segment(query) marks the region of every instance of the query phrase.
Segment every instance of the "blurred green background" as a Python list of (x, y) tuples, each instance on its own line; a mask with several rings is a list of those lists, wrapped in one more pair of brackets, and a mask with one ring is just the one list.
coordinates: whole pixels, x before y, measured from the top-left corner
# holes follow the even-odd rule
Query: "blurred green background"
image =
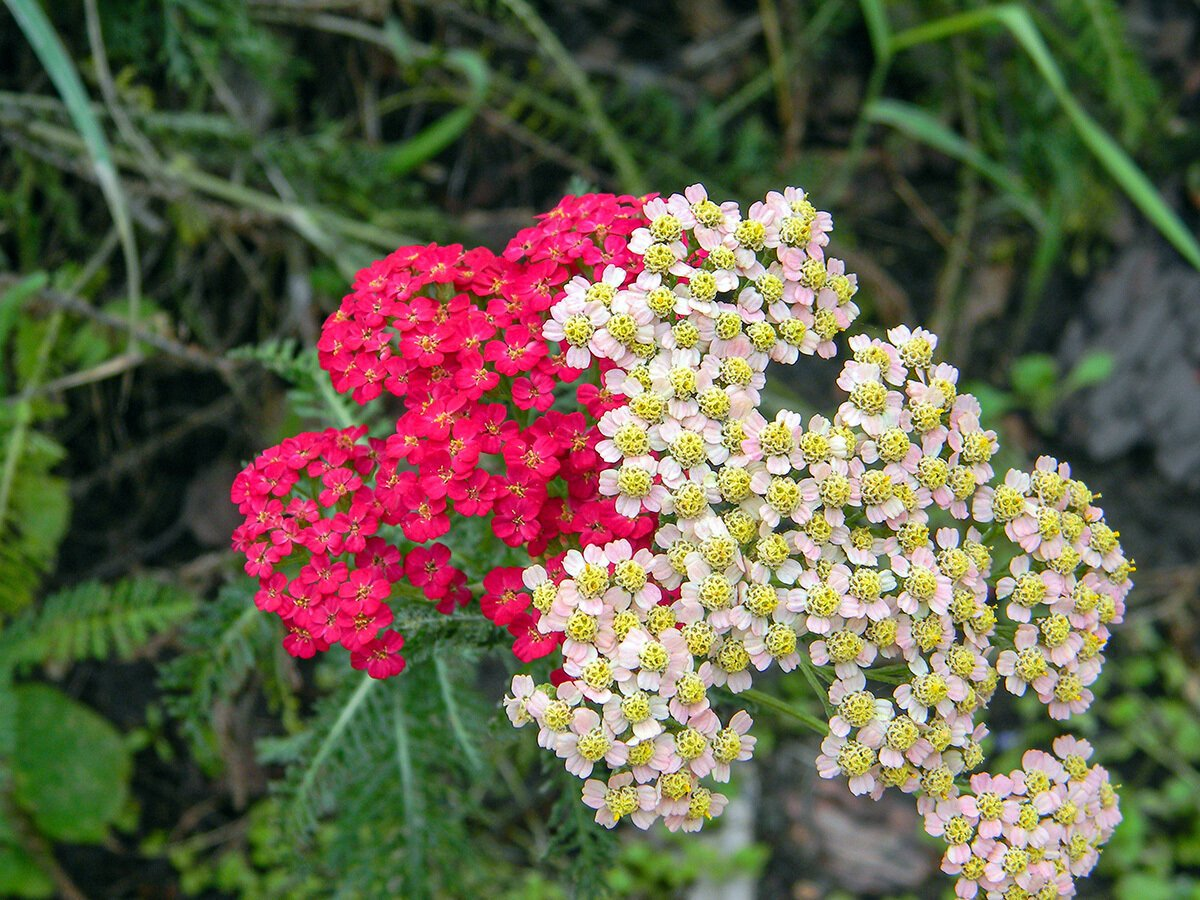
[[(1200, 246), (1200, 10), (1194, 0), (1042, 0), (1001, 5), (949, 0), (724, 0), (537, 3), (525, 0), (5, 0), (0, 16), (0, 798), (0, 895), (34, 897), (565, 897), (939, 897), (950, 889), (905, 799), (873, 808), (814, 777), (812, 743), (783, 721), (763, 720), (758, 759), (734, 787), (735, 807), (705, 839), (603, 833), (560, 773), (495, 711), (508, 666), (499, 636), (471, 615), (410, 625), (410, 671), (379, 686), (336, 659), (313, 665), (283, 655), (275, 620), (259, 613), (227, 541), (237, 516), (226, 500), (233, 473), (261, 448), (303, 428), (341, 422), (311, 348), (357, 267), (405, 242), (458, 241), (496, 247), (568, 191), (672, 192), (702, 179), (713, 193), (747, 202), (785, 184), (803, 185), (836, 219), (835, 250), (859, 276), (867, 327), (925, 323), (982, 400), (1014, 465), (1046, 451), (1068, 459), (1096, 489), (1139, 567), (1127, 625), (1117, 633), (1097, 704), (1080, 724), (1121, 784), (1125, 820), (1084, 893), (1151, 900), (1200, 896), (1200, 600)], [(1056, 733), (1037, 708), (997, 708), (991, 745), (997, 760)], [(794, 404), (827, 404), (832, 373), (815, 366), (793, 378)]]

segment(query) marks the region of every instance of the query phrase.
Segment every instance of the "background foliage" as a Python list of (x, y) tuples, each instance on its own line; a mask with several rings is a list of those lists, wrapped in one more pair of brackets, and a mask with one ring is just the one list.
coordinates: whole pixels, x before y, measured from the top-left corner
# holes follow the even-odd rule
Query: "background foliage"
[[(1166, 291), (1200, 300), (1195, 231), (1200, 190), (1200, 14), (1188, 0), (1040, 0), (997, 5), (969, 0), (726, 0), (542, 3), (525, 0), (85, 0), (79, 5), (7, 0), (0, 30), (0, 671), (0, 894), (18, 896), (656, 896), (759, 888), (763, 896), (931, 896), (934, 849), (888, 818), (812, 781), (812, 748), (782, 720), (769, 727), (755, 771), (768, 790), (756, 820), (705, 845), (658, 835), (633, 841), (595, 828), (560, 773), (495, 711), (510, 666), (491, 626), (468, 610), (449, 619), (407, 611), (409, 671), (389, 683), (368, 682), (340, 659), (302, 665), (282, 653), (274, 621), (253, 609), (251, 587), (226, 549), (233, 513), (224, 500), (233, 474), (257, 449), (306, 426), (350, 423), (359, 413), (331, 390), (310, 349), (357, 267), (405, 242), (458, 240), (496, 245), (567, 191), (666, 191), (703, 179), (714, 192), (744, 199), (784, 183), (802, 183), (831, 212), (872, 326), (924, 322), (943, 335), (942, 354), (965, 370), (1014, 456), (1061, 453), (1085, 472), (1140, 563), (1132, 610), (1086, 728), (1122, 779), (1125, 820), (1089, 889), (1101, 896), (1182, 897), (1200, 893), (1200, 678), (1197, 674), (1198, 537), (1189, 517), (1200, 474), (1151, 431), (1109, 452), (1089, 439), (1109, 419), (1136, 414), (1104, 393), (1148, 376), (1121, 352), (1138, 335), (1186, 327), (1186, 312), (1154, 318)], [(1196, 353), (1181, 344), (1159, 363), (1185, 373), (1156, 391), (1175, 427), (1200, 435)], [(823, 404), (829, 374), (801, 372), (789, 403)], [(1048, 728), (1019, 704), (995, 723), (1001, 752), (1014, 728)], [(1090, 339), (1096, 320), (1116, 309), (1116, 344)]]

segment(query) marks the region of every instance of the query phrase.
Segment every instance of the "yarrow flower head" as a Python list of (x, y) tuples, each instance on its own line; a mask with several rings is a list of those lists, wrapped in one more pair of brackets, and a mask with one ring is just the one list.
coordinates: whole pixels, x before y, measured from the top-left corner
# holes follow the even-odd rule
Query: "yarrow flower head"
[[(803, 354), (830, 358), (857, 316), (855, 277), (827, 252), (832, 223), (798, 188), (774, 192), (745, 212), (696, 185), (677, 196), (649, 199), (628, 245), (642, 260), (640, 277), (611, 298), (623, 316), (617, 337), (589, 347), (622, 404), (600, 416), (601, 493), (616, 498), (621, 515), (655, 517), (653, 550), (640, 568), (658, 599), (650, 606), (605, 589), (589, 615), (618, 617), (629, 630), (619, 641), (595, 641), (582, 653), (564, 652), (564, 671), (591, 704), (609, 710), (614, 740), (626, 740), (630, 757), (608, 775), (623, 787), (614, 807), (597, 805), (601, 782), (589, 781), (583, 795), (607, 826), (628, 814), (640, 828), (661, 817), (669, 828), (694, 828), (718, 809), (704, 781), (753, 751), (746, 711), (721, 719), (727, 700), (750, 687), (757, 672), (803, 666), (826, 684), (833, 714), (817, 765), (822, 777), (846, 777), (852, 791), (877, 797), (890, 788), (915, 795), (929, 828), (948, 840), (947, 868), (983, 892), (1066, 890), (1112, 828), (1068, 831), (1043, 800), (1023, 836), (997, 829), (1022, 802), (1020, 778), (1002, 795), (1000, 812), (982, 821), (962, 811), (973, 804), (965, 780), (984, 763), (984, 710), (999, 686), (1019, 694), (1031, 685), (1055, 719), (1086, 709), (1112, 625), (1122, 620), (1132, 569), (1087, 488), (1056, 460), (1040, 458), (1031, 474), (1011, 472), (994, 485), (995, 433), (981, 426), (978, 400), (959, 389), (958, 370), (936, 359), (937, 336), (921, 328), (894, 327), (883, 339), (854, 335), (838, 382), (846, 397), (832, 419), (759, 411), (771, 362), (789, 364)], [(1097, 805), (1106, 777), (1095, 774), (1079, 809)], [(568, 597), (583, 593), (578, 573), (565, 573), (556, 584)], [(558, 301), (551, 315), (579, 314), (575, 291)], [(542, 619), (542, 627), (557, 633), (560, 619)]]
[[(1031, 472), (994, 472), (997, 438), (929, 330), (899, 326), (878, 337), (848, 333), (859, 315), (856, 277), (829, 251), (833, 220), (796, 187), (770, 193), (745, 209), (696, 185), (669, 197), (570, 196), (500, 253), (444, 246), (404, 248), (363, 271), (323, 330), (317, 353), (335, 388), (365, 405), (387, 394), (399, 413), (394, 429), (369, 433), (365, 427), (301, 435), (266, 451), (237, 477), (232, 497), (246, 519), (233, 538), (260, 586), (256, 603), (284, 619), (288, 652), (308, 657), (339, 642), (372, 677), (394, 676), (403, 667), (395, 604), (430, 602), (445, 614), (478, 598), (482, 614), (509, 633), (522, 662), (548, 656), (558, 665), (547, 685), (519, 673), (504, 704), (514, 726), (534, 725), (538, 741), (582, 781), (582, 798), (600, 823), (694, 831), (722, 812), (728, 800), (716, 789), (755, 751), (753, 720), (741, 703), (762, 671), (803, 669), (830, 709), (816, 770), (876, 799), (890, 789), (913, 795), (929, 832), (947, 841), (943, 869), (958, 878), (958, 896), (1059, 896), (1089, 870), (1120, 816), (1114, 791), (1085, 742), (1063, 737), (1049, 754), (1031, 750), (1009, 776), (984, 773), (987, 705), (997, 690), (1035, 694), (1055, 720), (1088, 708), (1112, 626), (1121, 623), (1134, 569), (1091, 492), (1063, 462), (1039, 457)], [(831, 418), (764, 409), (769, 374), (806, 356), (832, 359), (846, 345), (837, 383), (844, 396)]]

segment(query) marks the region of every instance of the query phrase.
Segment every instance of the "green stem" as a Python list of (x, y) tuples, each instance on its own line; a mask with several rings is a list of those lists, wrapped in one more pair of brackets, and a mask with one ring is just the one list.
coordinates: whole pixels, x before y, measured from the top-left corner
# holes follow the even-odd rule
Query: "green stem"
[[(317, 206), (286, 202), (270, 195), (197, 169), (188, 162), (176, 162), (156, 172), (147, 172), (141, 159), (120, 149), (115, 149), (112, 155), (115, 162), (150, 178), (157, 178), (186, 187), (236, 206), (248, 208), (288, 223), (306, 238), (311, 238), (311, 228), (306, 229), (314, 220), (329, 231), (378, 249), (390, 250), (416, 241), (409, 236), (339, 214)], [(82, 141), (70, 131), (44, 122), (35, 122), (20, 126), (30, 135), (50, 144), (75, 150), (84, 150)]]
[(1008, 3), (965, 12), (916, 26), (890, 36), (889, 49), (892, 55), (913, 47), (990, 26), (999, 26), (1007, 30), (1031, 61), (1084, 145), (1130, 199), (1191, 265), (1200, 269), (1200, 244), (1177, 214), (1166, 205), (1155, 187), (1119, 144), (1107, 134), (1075, 98), (1062, 71), (1056, 63), (1030, 13), (1023, 5)]
[(359, 685), (348, 699), (326, 736), (313, 755), (309, 764), (296, 791), (295, 802), (298, 808), (302, 806), (318, 775), (327, 758), (337, 745), (342, 735), (372, 691), (380, 682), (376, 679), (364, 676)]
[(443, 655), (435, 652), (434, 657), (435, 668), (441, 694), (452, 730), (462, 750), (469, 767), (477, 774), (483, 773), (485, 766), (473, 741), (465, 728), (460, 715), (458, 703), (454, 696), (455, 688), (451, 682), (449, 672)]
[(395, 691), (393, 723), (396, 751), (396, 760), (401, 779), (401, 795), (404, 812), (407, 841), (405, 864), (410, 874), (411, 884), (425, 888), (424, 850), (426, 826), (424, 798), (417, 781), (412, 755), (410, 738), (403, 706), (401, 688)]
[(828, 687), (822, 681), (817, 670), (805, 656), (801, 654), (799, 667), (827, 715), (832, 715), (833, 711), (828, 699)]
[(828, 727), (827, 723), (809, 713), (798, 709), (768, 693), (755, 689), (747, 689), (739, 695), (760, 706), (768, 708), (776, 712), (794, 719), (816, 733), (823, 736), (828, 735)]
[(860, 4), (871, 42), (874, 56), (874, 62), (845, 157), (830, 190), (830, 204), (837, 205), (851, 184), (865, 150), (871, 124), (868, 114), (882, 95), (894, 53), (893, 41), (882, 0), (860, 0)]

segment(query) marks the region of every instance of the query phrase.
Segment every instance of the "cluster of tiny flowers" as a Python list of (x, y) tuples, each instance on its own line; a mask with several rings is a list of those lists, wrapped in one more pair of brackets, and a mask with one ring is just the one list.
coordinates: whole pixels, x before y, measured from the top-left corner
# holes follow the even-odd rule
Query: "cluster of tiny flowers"
[[(399, 550), (377, 534), (387, 511), (370, 486), (379, 469), (383, 442), (365, 439), (365, 427), (299, 434), (268, 450), (236, 477), (231, 498), (246, 518), (233, 534), (234, 547), (246, 555), (245, 570), (260, 583), (254, 600), (259, 609), (278, 614), (288, 628), (283, 647), (293, 656), (307, 658), (338, 643), (350, 650), (352, 665), (380, 678), (400, 673), (405, 663), (399, 652), (404, 640), (396, 630), (385, 630), (394, 617), (386, 601), (394, 583), (409, 574), (415, 580), (428, 579), (431, 567), (416, 553), (404, 560)], [(447, 603), (455, 603), (463, 586), (447, 585)]]
[[(362, 404), (382, 397), (399, 410), (393, 435), (367, 440), (364, 428), (299, 435), (265, 451), (237, 477), (231, 495), (246, 520), (234, 535), (234, 547), (247, 555), (246, 571), (259, 580), (258, 606), (281, 615), (289, 631), (283, 645), (294, 655), (308, 657), (338, 642), (351, 650), (353, 665), (381, 678), (401, 671), (400, 634), (386, 630), (401, 581), (445, 614), (473, 599), (469, 581), (480, 580), (482, 613), (512, 634), (514, 654), (526, 661), (548, 654), (560, 644), (562, 635), (537, 627), (542, 612), (524, 591), (521, 566), (494, 567), (496, 551), (485, 547), (481, 571), (451, 563), (455, 535), (440, 543), (456, 523), (478, 517), (499, 542), (535, 558), (620, 537), (645, 545), (655, 521), (619, 515), (614, 500), (600, 495), (597, 418), (622, 401), (595, 383), (566, 387), (582, 374), (569, 352), (551, 353), (545, 338), (556, 334), (547, 310), (568, 284), (616, 264), (634, 270), (640, 259), (629, 249), (630, 235), (644, 223), (636, 198), (590, 195), (567, 199), (514, 239), (504, 253), (437, 246), (402, 248), (360, 272), (351, 292), (324, 324), (318, 347), (319, 359), (338, 389)], [(576, 401), (565, 411), (550, 408), (566, 390)]]
[[(759, 409), (769, 363), (836, 354), (835, 340), (857, 317), (855, 278), (825, 252), (832, 221), (795, 188), (771, 194), (744, 212), (734, 202), (717, 203), (697, 184), (680, 195), (649, 200), (628, 245), (643, 261), (637, 277), (615, 265), (568, 285), (545, 332), (577, 367), (600, 360), (608, 390), (625, 401), (599, 418), (600, 490), (624, 516), (656, 518), (652, 551), (621, 540), (570, 550), (553, 568), (527, 568), (524, 581), (544, 614), (538, 627), (562, 635), (564, 682), (537, 687), (519, 675), (507, 706), (514, 724), (536, 723), (540, 741), (584, 781), (583, 798), (605, 826), (627, 816), (642, 828), (661, 817), (670, 829), (693, 830), (720, 812), (726, 800), (701, 780), (727, 781), (731, 762), (749, 758), (755, 745), (744, 710), (722, 722), (709, 695), (714, 686), (736, 694), (750, 687), (754, 672), (803, 666), (824, 685), (832, 714), (816, 766), (823, 777), (847, 777), (852, 792), (879, 797), (888, 787), (916, 795), (922, 814), (959, 797), (959, 783), (983, 763), (984, 709), (1000, 683), (1017, 694), (1030, 683), (1057, 719), (1086, 708), (1111, 624), (1121, 621), (1132, 568), (1086, 487), (1054, 460), (1040, 458), (1032, 475), (1009, 472), (1003, 485), (992, 487), (996, 434), (981, 426), (979, 402), (958, 388), (958, 370), (934, 360), (937, 337), (924, 329), (894, 328), (882, 339), (854, 335), (838, 383), (847, 396), (832, 419), (783, 411), (768, 419)], [(1014, 545), (1022, 552), (994, 582), (993, 557)]]
[[(847, 458), (847, 436), (826, 420), (810, 423), (813, 440), (796, 443), (804, 429), (792, 414), (769, 423), (758, 411), (769, 362), (793, 363), (801, 354), (833, 356), (834, 338), (856, 319), (856, 279), (823, 253), (832, 221), (795, 188), (772, 194), (743, 214), (735, 203), (716, 204), (698, 184), (681, 195), (649, 200), (643, 210), (648, 225), (633, 232), (628, 246), (641, 257), (640, 274), (609, 265), (598, 279), (573, 282), (550, 312), (572, 365), (608, 362), (605, 386), (626, 402), (600, 418), (601, 493), (615, 498), (618, 512), (632, 517), (657, 516), (654, 551), (617, 541), (566, 552), (557, 575), (536, 565), (525, 572), (526, 582), (546, 612), (539, 625), (562, 635), (563, 683), (538, 689), (527, 676), (517, 676), (507, 707), (514, 724), (537, 723), (540, 743), (563, 758), (569, 771), (584, 779), (583, 798), (605, 826), (627, 816), (643, 828), (660, 817), (670, 829), (694, 830), (721, 812), (727, 800), (703, 781), (727, 782), (731, 763), (751, 757), (755, 742), (745, 710), (721, 720), (709, 695), (715, 685), (738, 692), (751, 684), (750, 670), (797, 666), (805, 627), (795, 537), (807, 522), (805, 486), (788, 476), (807, 460)], [(608, 770), (604, 779), (589, 778), (599, 765)]]
[[(946, 838), (945, 871), (957, 875), (960, 897), (1069, 896), (1119, 819), (1115, 793), (1085, 742), (1061, 737), (1052, 755), (1030, 750), (1011, 775), (983, 774), (986, 707), (997, 690), (1035, 693), (1056, 720), (1088, 707), (1112, 626), (1122, 621), (1133, 568), (1091, 491), (1057, 460), (1041, 457), (1030, 473), (992, 471), (998, 443), (954, 367), (936, 360), (937, 336), (918, 327), (842, 337), (858, 317), (856, 277), (826, 252), (833, 221), (795, 187), (771, 193), (745, 210), (694, 185), (672, 197), (569, 196), (499, 253), (456, 246), (406, 247), (365, 269), (322, 331), (317, 353), (336, 390), (386, 407), (393, 432), (372, 437), (363, 426), (301, 434), (263, 452), (235, 479), (231, 497), (245, 518), (233, 538), (259, 588), (256, 605), (284, 619), (286, 651), (305, 658), (339, 643), (374, 678), (395, 675), (404, 667), (394, 605), (408, 599), (449, 613), (479, 597), (480, 611), (513, 638), (513, 653), (526, 662), (555, 653), (562, 663), (545, 685), (518, 674), (505, 705), (514, 725), (536, 725), (539, 741), (583, 781), (582, 799), (607, 828), (624, 819), (692, 832), (723, 811), (732, 765), (754, 754), (751, 716), (727, 700), (751, 688), (756, 672), (802, 669), (830, 711), (816, 766), (821, 777), (846, 779), (851, 792), (879, 798), (888, 788), (913, 795), (930, 832)], [(831, 417), (767, 412), (763, 400), (770, 364), (837, 355), (840, 342), (847, 351), (837, 383), (845, 397)]]
[(1079, 481), (1071, 480), (1068, 466), (1042, 456), (1031, 473), (1009, 471), (1003, 484), (981, 497), (974, 510), (977, 520), (1001, 523), (1007, 536), (1022, 549), (995, 587), (998, 599), (1007, 602), (1005, 613), (1017, 625), (1013, 648), (1002, 651), (996, 666), (1011, 693), (1020, 694), (1030, 685), (1055, 719), (1064, 719), (1087, 708), (1094, 697), (1088, 687), (1098, 677), (1109, 636), (1108, 625), (1121, 622), (1133, 567), (1121, 552), (1117, 532), (1107, 525), (1091, 491)]
[(957, 877), (956, 896), (973, 899), (980, 893), (1005, 900), (1030, 900), (1073, 895), (1075, 878), (1086, 876), (1094, 868), (1100, 851), (1121, 819), (1116, 792), (1104, 768), (1086, 763), (1093, 751), (1090, 743), (1066, 735), (1055, 740), (1052, 754), (1032, 749), (1023, 754), (1021, 767), (1006, 775), (976, 774), (970, 778), (969, 791), (939, 802), (925, 813), (925, 831), (947, 843), (941, 869)]

